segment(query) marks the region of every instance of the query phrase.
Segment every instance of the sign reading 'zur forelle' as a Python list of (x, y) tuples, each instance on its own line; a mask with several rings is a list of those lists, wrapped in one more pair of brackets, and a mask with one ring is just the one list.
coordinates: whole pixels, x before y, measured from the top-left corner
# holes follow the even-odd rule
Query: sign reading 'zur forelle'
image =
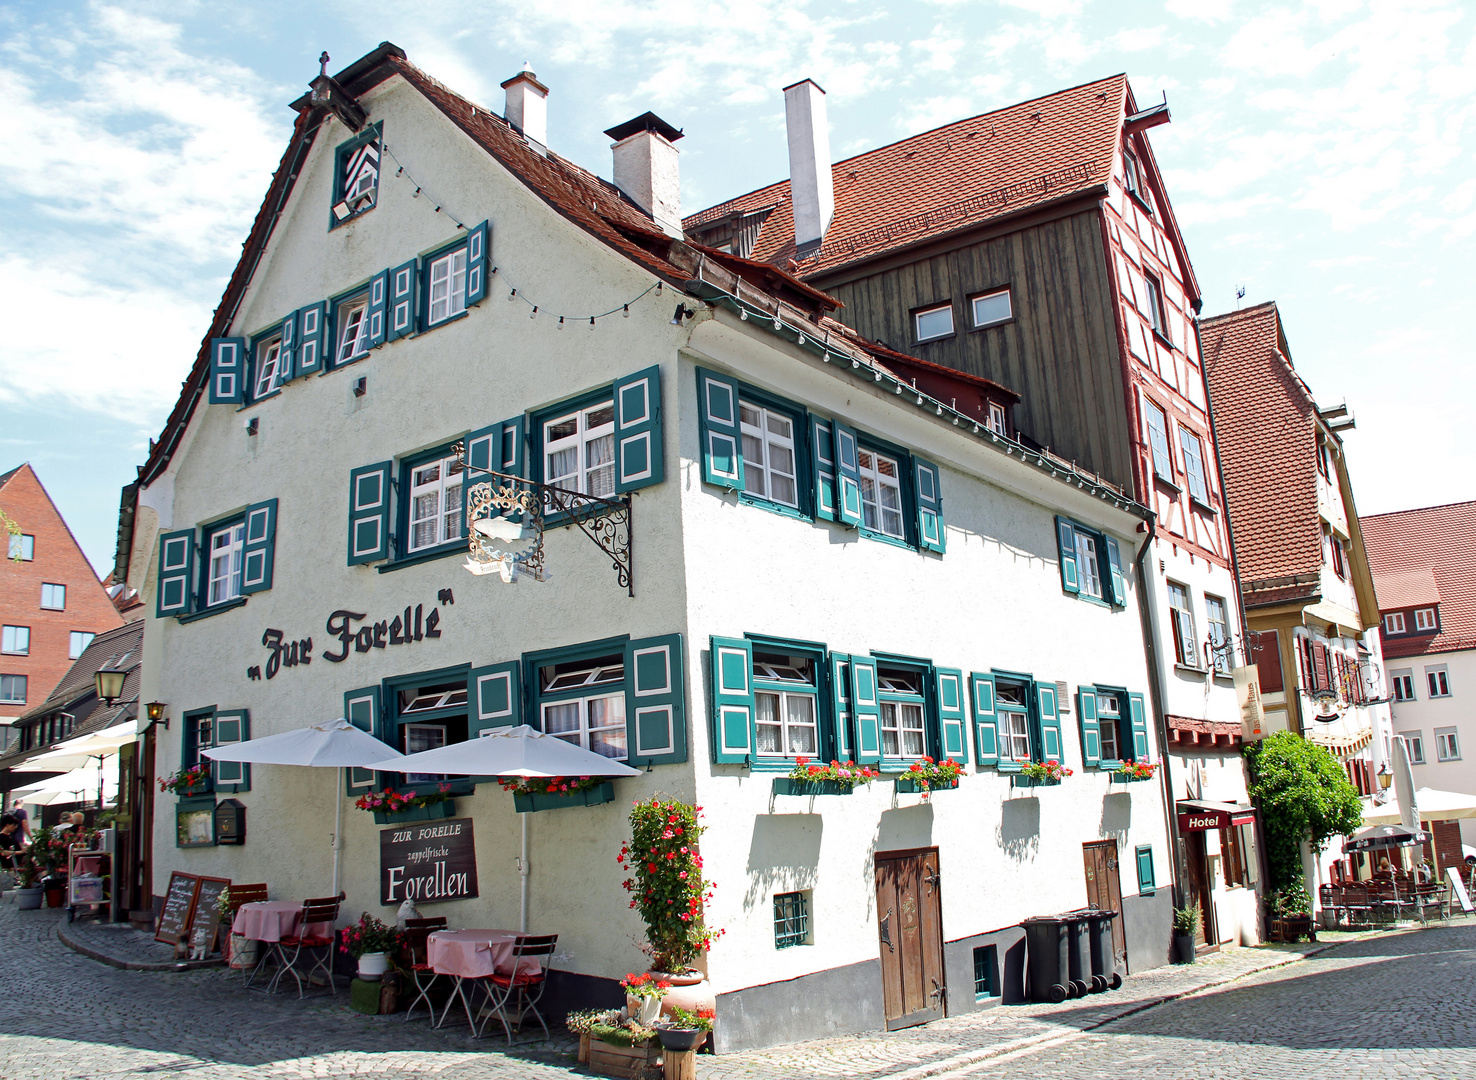
[[(328, 635), (339, 640), (337, 645), (320, 653), (320, 659), (340, 664), (354, 652), (363, 653), (389, 646), (407, 645), (441, 637), (441, 612), (433, 605), (405, 606), (403, 614), (377, 621), (369, 620), (366, 613), (339, 608), (329, 615), (325, 627)], [(312, 664), (314, 643), (312, 638), (289, 640), (281, 629), (269, 628), (264, 631), (261, 644), (269, 650), (264, 677), (271, 681), (282, 669)], [(437, 601), (442, 606), (454, 604), (452, 589), (439, 590)], [(258, 680), (262, 677), (262, 666), (253, 665), (247, 668), (247, 679)]]
[(425, 822), (409, 823), (381, 831), (381, 904), (396, 907), (407, 898), (418, 904), (475, 898), (478, 894), (472, 819), (462, 818)]

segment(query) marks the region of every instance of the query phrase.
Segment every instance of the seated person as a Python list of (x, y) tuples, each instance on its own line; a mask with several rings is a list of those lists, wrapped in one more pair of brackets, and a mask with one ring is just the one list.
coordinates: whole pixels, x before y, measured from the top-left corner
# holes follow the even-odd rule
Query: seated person
[(21, 838), (19, 834), (19, 822), (10, 812), (0, 816), (0, 868), (13, 869), (17, 864), (16, 856), (22, 847)]

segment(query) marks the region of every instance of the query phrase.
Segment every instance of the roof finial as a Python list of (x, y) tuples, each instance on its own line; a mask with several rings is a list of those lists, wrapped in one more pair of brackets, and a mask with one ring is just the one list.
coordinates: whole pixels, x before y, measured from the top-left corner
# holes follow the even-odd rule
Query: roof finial
[(327, 76), (327, 68), (330, 58), (329, 54), (324, 50), (319, 57), (320, 67), (320, 76)]

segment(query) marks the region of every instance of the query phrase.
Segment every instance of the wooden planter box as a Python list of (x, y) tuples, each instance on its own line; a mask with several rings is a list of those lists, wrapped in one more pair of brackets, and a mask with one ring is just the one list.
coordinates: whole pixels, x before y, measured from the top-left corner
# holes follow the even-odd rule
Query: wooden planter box
[(895, 782), (897, 794), (928, 793), (952, 790), (956, 790), (959, 785), (958, 779), (946, 782), (934, 782), (927, 788), (923, 788), (916, 780), (904, 775), (897, 778)]
[(613, 801), (614, 796), (613, 782), (608, 781), (583, 792), (552, 794), (515, 794), (515, 812), (522, 813), (600, 805)]
[(373, 810), (375, 822), (379, 824), (394, 824), (445, 819), (453, 817), (455, 813), (454, 799), (448, 799), (428, 806), (415, 807), (393, 812)]
[(1270, 919), (1270, 940), (1274, 942), (1293, 943), (1305, 937), (1311, 942), (1316, 943), (1316, 927), (1313, 919), (1309, 916), (1300, 918)]
[(659, 1070), (662, 1064), (662, 1050), (657, 1042), (647, 1046), (624, 1046), (607, 1043), (595, 1038), (590, 1038), (588, 1067), (595, 1073), (635, 1080)]
[(778, 777), (773, 780), (773, 795), (809, 796), (814, 795), (848, 795), (853, 793), (854, 788), (838, 781), (810, 781), (798, 780), (788, 777)]
[(1011, 778), (1011, 787), (1016, 788), (1026, 788), (1050, 786), (1059, 786), (1062, 778), (1039, 778), (1015, 773)]

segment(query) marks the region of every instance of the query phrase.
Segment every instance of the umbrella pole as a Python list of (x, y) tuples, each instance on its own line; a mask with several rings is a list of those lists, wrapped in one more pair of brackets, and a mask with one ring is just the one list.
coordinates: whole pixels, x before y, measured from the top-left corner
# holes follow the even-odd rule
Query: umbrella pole
[(337, 771), (337, 785), (334, 790), (336, 810), (335, 819), (335, 828), (333, 836), (333, 869), (332, 896), (337, 897), (340, 891), (339, 879), (340, 875), (340, 859), (343, 800), (342, 792), (344, 783), (344, 771), (341, 766)]
[(521, 821), (521, 854), (519, 862), (520, 888), (520, 932), (527, 933), (528, 929), (528, 915), (529, 867), (528, 863), (529, 837), (529, 813), (519, 814)]

